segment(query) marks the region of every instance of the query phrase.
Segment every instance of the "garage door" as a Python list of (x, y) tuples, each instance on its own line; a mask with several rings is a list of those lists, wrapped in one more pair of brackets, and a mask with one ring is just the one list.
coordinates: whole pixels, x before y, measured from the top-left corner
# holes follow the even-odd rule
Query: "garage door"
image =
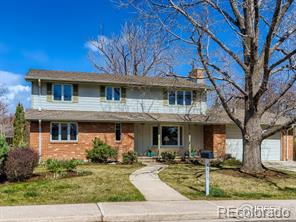
[[(240, 130), (235, 126), (226, 126), (226, 153), (230, 154), (237, 159), (242, 160), (242, 147), (243, 147)], [(272, 160), (280, 160), (281, 153), (280, 134), (281, 133), (278, 133), (267, 139), (262, 142), (261, 151), (261, 156), (263, 161)]]

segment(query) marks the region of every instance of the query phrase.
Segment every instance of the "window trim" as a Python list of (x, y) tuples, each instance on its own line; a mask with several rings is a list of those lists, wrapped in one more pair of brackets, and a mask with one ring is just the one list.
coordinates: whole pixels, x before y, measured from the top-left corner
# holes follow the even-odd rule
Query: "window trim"
[[(159, 144), (153, 145), (153, 127), (158, 127), (158, 128), (160, 135), (160, 146), (163, 147), (168, 148), (179, 147), (183, 147), (185, 146), (184, 141), (185, 143), (184, 138), (184, 126), (182, 125), (162, 125), (158, 126), (156, 125), (152, 125), (151, 128), (151, 147), (157, 147), (158, 145)], [(162, 142), (162, 127), (177, 127), (178, 129), (178, 144), (176, 145), (163, 145)], [(182, 143), (184, 144), (180, 144), (180, 128), (182, 128)]]
[[(78, 138), (79, 135), (78, 124), (77, 122), (55, 122), (55, 121), (50, 123), (50, 142), (55, 143), (67, 143), (78, 142), (79, 139)], [(67, 140), (61, 140), (61, 124), (67, 124)], [(58, 136), (58, 140), (53, 140), (52, 137), (52, 125), (54, 124), (58, 124), (58, 132), (59, 130)], [(71, 124), (75, 124), (76, 126), (77, 135), (76, 136), (76, 140), (71, 140), (70, 133), (70, 126)]]
[[(53, 83), (52, 86), (52, 101), (56, 102), (71, 103), (73, 102), (73, 84), (69, 83)], [(71, 87), (71, 100), (68, 101), (64, 100), (64, 85), (70, 85)], [(54, 97), (54, 86), (56, 85), (61, 85), (61, 100), (55, 100)]]
[[(122, 140), (122, 124), (120, 123), (115, 123), (115, 142), (121, 142)], [(116, 135), (117, 128), (116, 127), (118, 124), (120, 127), (120, 140), (117, 140)]]
[[(108, 85), (110, 86), (105, 86), (105, 101), (110, 102), (121, 102), (122, 98), (122, 90), (120, 86), (116, 87), (118, 86), (112, 86)], [(119, 100), (115, 100), (114, 97), (114, 90), (115, 88), (119, 88), (120, 96)], [(112, 88), (112, 99), (110, 100), (107, 99), (107, 88), (110, 87)]]
[[(168, 101), (168, 105), (173, 107), (176, 106), (182, 107), (186, 106), (190, 106), (193, 105), (193, 91), (189, 90), (168, 90), (167, 95)], [(183, 105), (178, 104), (177, 92), (183, 92)], [(186, 92), (190, 92), (191, 96), (191, 103), (190, 105), (186, 105), (186, 100), (185, 98)], [(175, 102), (174, 104), (170, 104), (170, 98), (169, 100), (170, 92), (174, 92), (175, 96)]]

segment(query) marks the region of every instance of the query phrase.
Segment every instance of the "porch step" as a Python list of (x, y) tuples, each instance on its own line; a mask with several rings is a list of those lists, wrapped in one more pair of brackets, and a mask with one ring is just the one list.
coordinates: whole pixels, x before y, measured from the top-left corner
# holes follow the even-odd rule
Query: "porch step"
[(138, 156), (138, 161), (144, 164), (147, 163), (155, 163), (156, 161), (156, 157), (150, 157), (144, 156), (140, 156), (139, 158)]

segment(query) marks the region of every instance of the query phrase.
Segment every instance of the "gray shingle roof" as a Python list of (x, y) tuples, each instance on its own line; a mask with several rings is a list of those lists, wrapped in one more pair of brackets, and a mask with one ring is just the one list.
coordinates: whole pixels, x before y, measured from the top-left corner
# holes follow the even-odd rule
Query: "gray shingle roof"
[(195, 82), (187, 79), (174, 77), (169, 77), (165, 78), (161, 77), (149, 77), (133, 76), (129, 76), (106, 74), (101, 74), (89, 72), (76, 72), (56, 71), (50, 70), (30, 69), (25, 78), (28, 81), (38, 80), (39, 79), (49, 81), (60, 81), (79, 82), (90, 83), (113, 84), (129, 85), (140, 86), (146, 86), (169, 87), (195, 89), (204, 88), (209, 89), (208, 85), (202, 84), (198, 84)]
[[(142, 113), (120, 112), (109, 112), (87, 111), (53, 110), (45, 110), (39, 111), (34, 109), (26, 110), (26, 119), (33, 121), (40, 119), (44, 121), (70, 121), (93, 122), (131, 122), (138, 123), (142, 122), (161, 123), (159, 122), (168, 123), (192, 123), (215, 124), (234, 124), (224, 111), (220, 110), (210, 110), (207, 115), (187, 114), (183, 114), (155, 113)], [(273, 121), (273, 117), (270, 113), (266, 113), (263, 117), (262, 124), (267, 124)], [(283, 118), (280, 118), (277, 123), (279, 124), (283, 123), (287, 119)], [(242, 112), (240, 110), (237, 114), (242, 121), (243, 119)]]

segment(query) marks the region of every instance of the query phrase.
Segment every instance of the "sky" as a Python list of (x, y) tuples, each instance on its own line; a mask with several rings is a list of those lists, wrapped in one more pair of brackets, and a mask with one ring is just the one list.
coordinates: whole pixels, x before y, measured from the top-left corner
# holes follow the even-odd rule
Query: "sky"
[(26, 108), (30, 108), (30, 83), (25, 82), (24, 77), (30, 68), (41, 69), (47, 69), (71, 71), (95, 71), (87, 56), (88, 53), (87, 42), (95, 38), (100, 34), (107, 36), (119, 33), (121, 25), (126, 21), (134, 18), (135, 14), (126, 9), (119, 9), (109, 0), (4, 0), (0, 0), (1, 5), (0, 10), (0, 83), (6, 87), (7, 91), (6, 101), (9, 105), (9, 111), (14, 112), (16, 103), (21, 102)]

